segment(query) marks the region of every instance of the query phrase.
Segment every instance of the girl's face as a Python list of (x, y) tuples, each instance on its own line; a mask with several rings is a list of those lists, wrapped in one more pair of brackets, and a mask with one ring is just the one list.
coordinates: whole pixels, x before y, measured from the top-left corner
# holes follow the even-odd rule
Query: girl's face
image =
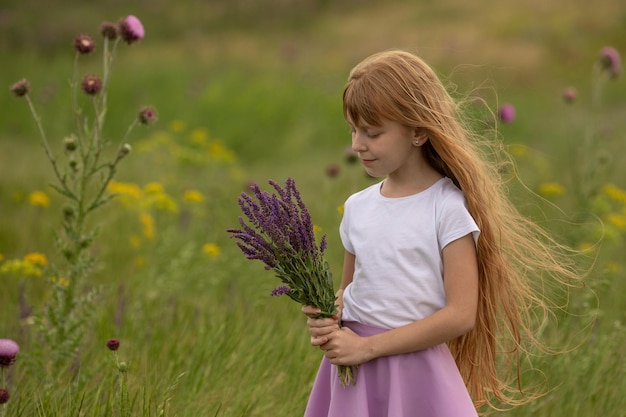
[(382, 126), (374, 126), (364, 125), (356, 126), (348, 119), (351, 132), (353, 150), (358, 153), (360, 159), (367, 173), (373, 177), (377, 177), (399, 175), (403, 173), (408, 173), (417, 168), (414, 158), (419, 149), (412, 143), (419, 138), (416, 129), (405, 126), (396, 122), (385, 121)]

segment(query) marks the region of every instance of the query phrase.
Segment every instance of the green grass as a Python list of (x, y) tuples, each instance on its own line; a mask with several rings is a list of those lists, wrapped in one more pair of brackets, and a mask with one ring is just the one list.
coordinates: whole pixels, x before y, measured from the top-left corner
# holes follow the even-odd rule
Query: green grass
[[(533, 358), (532, 366), (542, 371), (528, 373), (528, 384), (545, 383), (550, 392), (535, 402), (503, 414), (513, 416), (595, 415), (620, 416), (625, 408), (626, 370), (620, 358), (624, 341), (624, 228), (608, 219), (624, 214), (624, 203), (601, 194), (588, 202), (574, 198), (582, 165), (571, 156), (583, 140), (590, 121), (601, 132), (592, 151), (607, 154), (611, 169), (598, 183), (613, 183), (624, 190), (623, 139), (626, 88), (623, 77), (610, 83), (598, 111), (589, 110), (591, 68), (601, 47), (608, 43), (625, 52), (621, 4), (611, 1), (589, 7), (562, 2), (529, 1), (515, 8), (496, 2), (472, 4), (451, 0), (427, 6), (408, 1), (331, 4), (324, 2), (295, 2), (277, 19), (273, 17), (280, 3), (268, 1), (263, 11), (218, 2), (184, 3), (166, 12), (140, 1), (131, 12), (115, 2), (104, 14), (99, 7), (86, 5), (29, 12), (28, 2), (16, 3), (3, 34), (12, 34), (0, 47), (12, 60), (0, 72), (5, 85), (27, 76), (54, 149), (60, 156), (62, 140), (71, 130), (68, 82), (72, 64), (67, 38), (130, 12), (145, 18), (148, 36), (139, 44), (119, 49), (114, 69), (106, 134), (116, 143), (140, 105), (154, 105), (159, 113), (158, 125), (136, 130), (131, 140), (134, 150), (122, 163), (116, 179), (143, 187), (152, 182), (162, 184), (165, 196), (177, 204), (176, 212), (151, 207), (157, 237), (146, 238), (137, 206), (126, 207), (115, 200), (99, 210), (90, 225), (101, 229), (92, 249), (98, 260), (87, 282), (102, 289), (94, 302), (78, 357), (48, 380), (31, 370), (28, 354), (38, 345), (31, 320), (20, 317), (20, 293), (27, 297), (21, 306), (40, 311), (53, 295), (51, 278), (0, 274), (0, 337), (19, 340), (23, 354), (10, 370), (8, 416), (116, 416), (118, 373), (105, 346), (107, 338), (120, 338), (119, 358), (129, 364), (128, 381), (133, 415), (154, 417), (165, 400), (169, 416), (289, 416), (302, 414), (321, 355), (310, 347), (303, 316), (290, 300), (268, 297), (277, 280), (260, 265), (245, 260), (225, 230), (237, 225), (237, 197), (250, 181), (295, 179), (316, 223), (329, 238), (328, 260), (338, 279), (343, 254), (337, 231), (340, 215), (337, 209), (349, 194), (370, 183), (359, 166), (345, 164), (343, 152), (350, 139), (340, 109), (341, 92), (348, 70), (365, 55), (380, 49), (400, 47), (419, 52), (462, 92), (473, 90), (495, 111), (499, 102), (514, 102), (518, 115), (515, 123), (499, 126), (499, 135), (506, 145), (524, 144), (529, 152), (517, 157), (521, 178), (535, 192), (545, 182), (563, 183), (565, 194), (543, 201), (512, 184), (510, 193), (521, 208), (574, 245), (594, 243), (605, 233), (588, 283), (598, 298), (583, 290), (572, 294), (571, 313), (542, 331), (551, 346), (581, 346), (562, 355)], [(25, 103), (7, 94), (0, 95), (0, 255), (0, 265), (33, 252), (43, 252), (51, 262), (61, 263), (52, 232), (60, 230), (63, 200), (46, 186), (54, 180)], [(193, 130), (206, 129), (209, 140), (220, 140), (237, 158), (231, 163), (204, 157), (193, 163)], [(46, 191), (51, 197), (50, 207), (35, 207), (27, 202), (29, 192)], [(568, 84), (578, 87), (580, 99), (567, 106), (559, 95)], [(184, 201), (184, 191), (200, 190), (205, 200), (195, 204)], [(85, 71), (99, 72), (97, 55), (84, 60)], [(217, 257), (203, 253), (202, 247), (209, 242), (222, 250)], [(329, 178), (325, 172), (330, 163), (341, 167), (338, 178)], [(179, 133), (170, 129), (172, 121), (182, 121), (187, 127)], [(164, 137), (170, 138), (167, 147), (146, 149)], [(591, 331), (586, 327), (593, 313), (598, 317)], [(474, 115), (480, 121), (489, 114), (484, 108)]]

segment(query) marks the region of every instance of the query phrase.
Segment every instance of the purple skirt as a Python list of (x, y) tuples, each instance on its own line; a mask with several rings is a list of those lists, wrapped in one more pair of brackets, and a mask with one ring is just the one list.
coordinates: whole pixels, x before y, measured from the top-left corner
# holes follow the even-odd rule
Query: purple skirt
[[(441, 344), (428, 349), (407, 354), (383, 357), (361, 364), (356, 371), (356, 384), (344, 387), (337, 373), (337, 367), (332, 365), (328, 359), (324, 357), (320, 366), (308, 403), (304, 416), (309, 417), (477, 417), (477, 412), (447, 345)], [(361, 336), (370, 336), (387, 330), (354, 322), (343, 322), (344, 326), (348, 327)]]

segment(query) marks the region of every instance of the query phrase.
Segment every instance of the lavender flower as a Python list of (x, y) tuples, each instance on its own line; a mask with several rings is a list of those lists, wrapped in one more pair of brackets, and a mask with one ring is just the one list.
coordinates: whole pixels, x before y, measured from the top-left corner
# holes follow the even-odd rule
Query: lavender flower
[(145, 35), (145, 31), (143, 25), (139, 19), (133, 15), (130, 15), (125, 18), (121, 19), (119, 23), (119, 28), (120, 34), (123, 40), (129, 45), (142, 39)]
[(279, 296), (283, 295), (288, 294), (292, 291), (291, 290), (289, 287), (283, 285), (275, 288), (272, 290), (270, 295), (273, 296)]
[(14, 341), (10, 339), (0, 339), (0, 368), (10, 367), (15, 361), (17, 355), (19, 351), (19, 345)]
[[(270, 295), (286, 295), (300, 304), (314, 306), (322, 310), (318, 317), (331, 317), (337, 312), (332, 275), (328, 266), (323, 257), (327, 244), (325, 236), (321, 239), (319, 247), (315, 238), (312, 220), (293, 179), (287, 178), (284, 188), (272, 180), (268, 183), (275, 189), (274, 193), (262, 192), (257, 184), (250, 185), (254, 196), (242, 193), (238, 201), (244, 216), (239, 218), (240, 229), (227, 229), (245, 256), (249, 259), (262, 261), (267, 269), (272, 270), (283, 285), (274, 289)], [(355, 382), (353, 368), (347, 366), (339, 366), (338, 371), (344, 385)]]
[(615, 48), (607, 46), (601, 49), (600, 54), (600, 64), (604, 70), (606, 70), (612, 78), (616, 78), (620, 75), (621, 71), (621, 58), (619, 52)]
[(504, 123), (510, 123), (514, 121), (516, 116), (516, 112), (514, 107), (512, 104), (506, 103), (501, 106), (499, 110), (499, 116), (500, 120)]

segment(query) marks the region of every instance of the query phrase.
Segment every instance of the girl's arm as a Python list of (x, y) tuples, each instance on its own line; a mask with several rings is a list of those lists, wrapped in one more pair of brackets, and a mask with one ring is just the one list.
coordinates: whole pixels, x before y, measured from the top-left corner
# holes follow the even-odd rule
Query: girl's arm
[(350, 365), (362, 363), (378, 357), (400, 354), (422, 350), (446, 342), (462, 335), (472, 329), (475, 323), (478, 300), (478, 273), (476, 249), (473, 237), (469, 234), (447, 245), (443, 250), (444, 287), (447, 301), (446, 306), (428, 317), (405, 326), (369, 337), (359, 337), (348, 329), (334, 330), (332, 334), (322, 336), (320, 341), (325, 339), (329, 341), (321, 346), (326, 352), (326, 356), (335, 364)]
[(326, 335), (334, 331), (339, 329), (339, 324), (343, 307), (343, 291), (351, 281), (352, 282), (355, 266), (355, 255), (345, 251), (342, 276), (340, 287), (336, 293), (338, 314), (332, 318), (322, 319), (314, 319), (309, 316), (320, 312), (320, 310), (311, 306), (303, 306), (302, 311), (307, 317), (307, 323), (311, 337), (311, 345), (318, 346), (328, 341)]

